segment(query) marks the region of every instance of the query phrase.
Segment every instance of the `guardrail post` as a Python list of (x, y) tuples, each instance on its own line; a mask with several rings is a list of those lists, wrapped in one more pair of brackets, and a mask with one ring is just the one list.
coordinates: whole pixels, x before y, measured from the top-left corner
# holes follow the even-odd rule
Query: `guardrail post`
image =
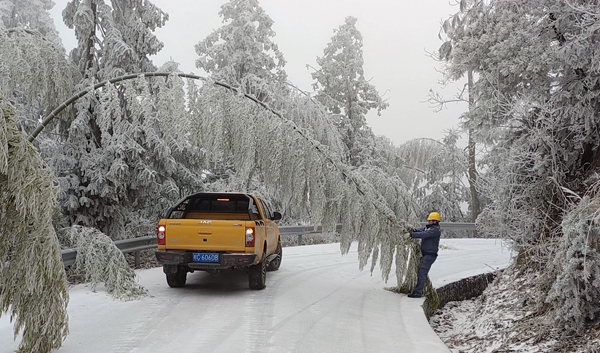
[(135, 267), (136, 269), (140, 267), (140, 252), (139, 250), (134, 252), (135, 256)]
[(302, 234), (298, 234), (298, 238), (297, 243), (299, 246), (302, 245)]

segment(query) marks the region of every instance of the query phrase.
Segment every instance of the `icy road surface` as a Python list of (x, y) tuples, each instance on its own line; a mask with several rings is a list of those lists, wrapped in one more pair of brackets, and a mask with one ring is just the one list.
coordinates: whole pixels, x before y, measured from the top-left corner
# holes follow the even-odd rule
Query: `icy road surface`
[[(148, 289), (151, 296), (138, 301), (124, 302), (111, 299), (100, 285), (94, 294), (86, 285), (75, 285), (70, 291), (69, 313), (70, 333), (59, 352), (261, 352), (345, 352), (450, 352), (428, 325), (421, 306), (423, 299), (413, 299), (383, 289), (397, 284), (394, 272), (385, 284), (377, 267), (372, 276), (368, 269), (359, 272), (355, 243), (347, 255), (341, 256), (338, 243), (284, 248), (281, 269), (267, 274), (267, 289), (260, 291), (248, 290), (246, 273), (239, 271), (228, 271), (214, 277), (202, 271), (189, 274), (185, 288), (168, 288), (161, 268), (137, 271), (140, 283)], [(438, 287), (458, 279), (504, 267), (509, 263), (510, 253), (497, 239), (441, 239), (444, 246), (430, 273), (434, 285)], [(15, 352), (20, 338), (13, 340), (13, 327), (5, 313), (0, 319), (0, 352)]]

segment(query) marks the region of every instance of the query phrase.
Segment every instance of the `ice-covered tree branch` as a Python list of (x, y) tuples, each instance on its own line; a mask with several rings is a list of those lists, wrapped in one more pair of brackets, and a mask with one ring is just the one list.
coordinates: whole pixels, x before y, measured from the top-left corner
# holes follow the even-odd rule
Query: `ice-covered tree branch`
[[(59, 347), (68, 333), (67, 316), (68, 290), (58, 240), (52, 224), (52, 213), (56, 208), (56, 180), (49, 168), (44, 164), (32, 144), (28, 142), (17, 127), (14, 117), (14, 109), (0, 93), (0, 228), (3, 235), (0, 239), (0, 270), (3, 288), (0, 294), (0, 314), (7, 312), (15, 322), (15, 336), (21, 331), (23, 335), (19, 348), (21, 352), (49, 352)], [(10, 257), (10, 264), (7, 269), (3, 266)]]

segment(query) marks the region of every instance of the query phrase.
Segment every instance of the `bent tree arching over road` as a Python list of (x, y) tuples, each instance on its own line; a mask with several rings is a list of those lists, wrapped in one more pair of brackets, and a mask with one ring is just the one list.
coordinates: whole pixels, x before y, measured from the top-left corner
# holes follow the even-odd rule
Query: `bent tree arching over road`
[[(359, 265), (361, 269), (372, 259), (371, 271), (378, 261), (382, 269), (382, 276), (387, 279), (391, 270), (394, 253), (399, 257), (397, 273), (405, 274), (398, 283), (401, 288), (411, 288), (416, 280), (410, 276), (417, 271), (412, 270), (416, 263), (416, 251), (410, 251), (412, 246), (397, 246), (408, 241), (400, 237), (406, 227), (404, 220), (414, 217), (404, 185), (396, 179), (390, 178), (373, 166), (353, 170), (345, 164), (330, 144), (321, 143), (320, 139), (330, 138), (308, 123), (303, 125), (285, 117), (264, 103), (225, 84), (215, 83), (214, 87), (201, 90), (203, 96), (224, 98), (222, 92), (214, 89), (226, 89), (253, 101), (263, 108), (261, 113), (241, 103), (234, 93), (229, 96), (231, 106), (235, 107), (235, 113), (252, 113), (245, 116), (247, 126), (259, 126), (266, 131), (271, 131), (274, 137), (270, 142), (287, 148), (274, 150), (265, 143), (260, 144), (253, 140), (251, 146), (262, 153), (255, 153), (254, 160), (234, 160), (234, 166), (243, 174), (249, 175), (249, 170), (258, 170), (268, 187), (279, 190), (280, 194), (288, 192), (283, 198), (290, 204), (302, 209), (311, 209), (314, 224), (322, 223), (325, 230), (333, 230), (338, 220), (342, 219), (342, 252), (347, 252), (353, 239), (358, 241)], [(127, 75), (98, 84), (75, 95), (53, 111), (30, 137), (31, 142), (66, 107), (99, 88), (104, 87), (99, 96), (111, 94), (110, 84), (132, 80), (143, 80), (146, 76), (181, 77), (209, 81), (199, 76), (184, 74), (148, 73)], [(220, 139), (202, 139), (209, 129), (200, 128), (208, 119), (196, 119), (194, 123), (199, 139), (190, 139), (190, 144), (197, 144), (198, 140), (211, 141), (209, 145), (202, 145), (210, 154), (216, 151), (227, 151), (234, 156), (245, 155), (243, 151), (251, 150), (245, 145), (224, 148)], [(248, 138), (247, 129), (238, 129), (231, 132), (230, 140), (240, 141)], [(60, 260), (49, 253), (39, 252), (40, 259), (53, 263)], [(325, 115), (315, 103), (313, 109), (315, 115)], [(208, 100), (198, 103), (199, 108), (205, 108), (208, 103), (215, 104)], [(15, 296), (5, 296), (7, 305), (12, 304)], [(356, 200), (350, 204), (343, 200)], [(328, 123), (324, 117), (319, 122)], [(310, 199), (306, 198), (307, 193), (311, 195)], [(408, 257), (411, 261), (404, 261)]]

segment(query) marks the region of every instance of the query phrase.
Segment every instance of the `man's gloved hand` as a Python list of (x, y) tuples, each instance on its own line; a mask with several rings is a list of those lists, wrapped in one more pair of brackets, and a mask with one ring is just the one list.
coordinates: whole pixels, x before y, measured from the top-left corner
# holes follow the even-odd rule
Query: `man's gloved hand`
[(405, 231), (410, 233), (411, 232), (415, 231), (420, 228), (421, 228), (421, 227), (413, 225), (414, 224), (406, 224), (405, 227)]

